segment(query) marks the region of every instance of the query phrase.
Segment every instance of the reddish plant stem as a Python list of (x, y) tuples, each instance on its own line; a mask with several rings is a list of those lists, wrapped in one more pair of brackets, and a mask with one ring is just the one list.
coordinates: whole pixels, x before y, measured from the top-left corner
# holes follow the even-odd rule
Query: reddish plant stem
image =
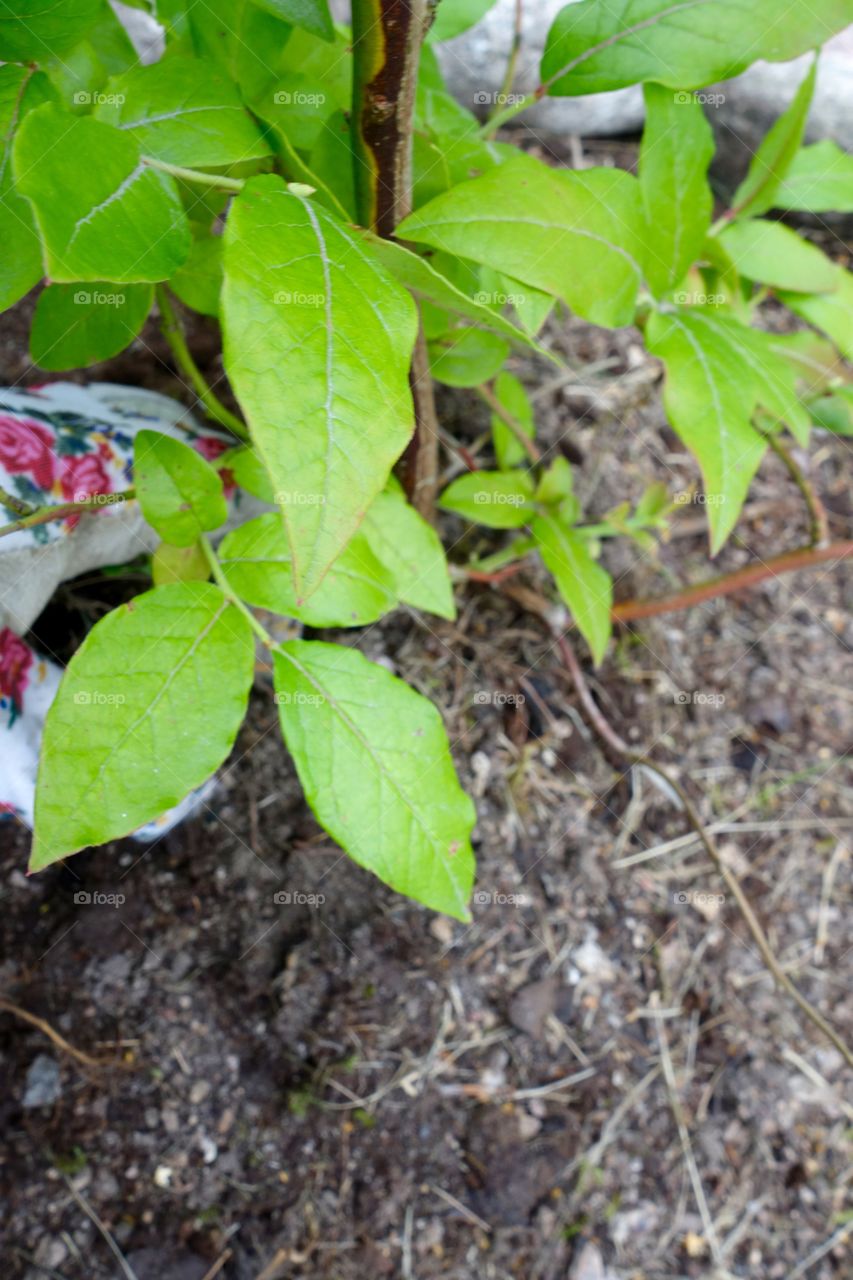
[(615, 605), (611, 614), (615, 621), (627, 622), (686, 609), (708, 600), (734, 593), (785, 573), (813, 567), (826, 562), (843, 560), (853, 554), (853, 540), (845, 540), (821, 547), (805, 547), (751, 564), (733, 572), (706, 580), (665, 596), (644, 600), (628, 600)]

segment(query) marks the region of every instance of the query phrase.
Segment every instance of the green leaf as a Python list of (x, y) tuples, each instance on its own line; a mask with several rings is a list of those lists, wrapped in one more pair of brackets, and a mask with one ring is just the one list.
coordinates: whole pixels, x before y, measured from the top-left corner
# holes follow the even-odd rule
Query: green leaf
[(30, 868), (37, 871), (83, 848), (121, 837), (154, 819), (204, 782), (227, 757), (244, 716), (254, 668), (254, 642), (247, 619), (212, 584), (188, 583), (159, 587), (134, 599), (98, 620), (71, 660), (46, 719), (35, 799), (35, 832)]
[(739, 272), (751, 280), (776, 288), (808, 293), (834, 291), (838, 285), (838, 269), (822, 251), (782, 223), (756, 219), (732, 223), (720, 233), (719, 240), (734, 262)]
[(0, 59), (4, 62), (43, 62), (53, 54), (61, 53), (69, 49), (80, 40), (98, 16), (102, 0), (52, 0), (47, 4), (42, 0), (16, 0), (13, 5), (4, 0), (0, 7)]
[(219, 549), (220, 562), (233, 589), (249, 604), (297, 619), (311, 626), (363, 626), (375, 621), (398, 605), (393, 577), (375, 556), (366, 537), (359, 531), (332, 565), (318, 588), (308, 601), (298, 605), (294, 590), (291, 558), (281, 521), (277, 513), (268, 513), (248, 522), (226, 536)]
[(646, 118), (639, 158), (639, 176), (645, 216), (646, 274), (653, 289), (660, 294), (676, 286), (700, 254), (711, 222), (713, 198), (706, 174), (714, 151), (713, 135), (699, 100), (690, 95), (680, 94), (659, 84), (646, 84), (644, 88)]
[(271, 480), (256, 451), (249, 446), (241, 446), (227, 451), (214, 461), (217, 471), (230, 470), (237, 485), (263, 502), (274, 504), (275, 495)]
[(220, 475), (198, 452), (183, 442), (156, 431), (145, 429), (136, 434), (134, 452), (134, 484), (144, 517), (163, 540), (177, 547), (188, 547), (195, 543), (202, 533), (218, 528), (226, 521), (228, 513)]
[(267, 91), (271, 92), (288, 56), (292, 29), (289, 24), (262, 9), (252, 0), (206, 0), (189, 5), (188, 13), (195, 50), (211, 59), (241, 90), (246, 101), (252, 100)]
[(775, 200), (778, 208), (788, 210), (849, 213), (853, 211), (853, 156), (843, 151), (832, 141), (824, 140), (797, 152), (776, 194)]
[(434, 21), (429, 33), (430, 42), (436, 43), (455, 38), (478, 23), (495, 4), (495, 0), (444, 0), (437, 7)]
[(48, 103), (31, 112), (20, 127), (14, 149), (14, 161), (19, 190), (31, 201), (44, 247), (47, 273), (53, 282), (100, 281), (105, 279), (122, 283), (156, 281), (169, 278), (186, 259), (190, 248), (190, 232), (173, 179), (142, 164), (138, 147), (128, 136), (90, 117), (77, 118)]
[(12, 146), (16, 131), (27, 114), (36, 107), (51, 99), (53, 89), (44, 73), (30, 68), (7, 65), (0, 67), (0, 242), (4, 246), (0, 258), (0, 311), (16, 303), (43, 275), (41, 245), (30, 205), (17, 190), (13, 181)]
[(155, 587), (177, 582), (206, 581), (210, 578), (210, 565), (202, 545), (198, 542), (188, 547), (177, 547), (161, 541), (152, 557), (152, 576)]
[[(492, 268), (483, 266), (480, 270), (480, 278), (483, 291), (476, 296), (490, 307), (499, 308), (510, 305), (526, 335), (534, 337), (538, 334), (555, 306), (554, 298), (545, 293)], [(541, 353), (546, 348), (537, 348)]]
[(532, 523), (531, 530), (544, 563), (554, 578), (560, 595), (571, 611), (576, 625), (586, 640), (596, 664), (602, 661), (611, 633), (612, 583), (610, 576), (593, 558), (585, 539), (554, 516), (538, 516)]
[(482, 328), (487, 328), (515, 342), (534, 347), (527, 335), (484, 301), (468, 295), (451, 280), (435, 268), (428, 259), (412, 252), (396, 241), (381, 238), (366, 231), (364, 235), (372, 256), (414, 294), (417, 299), (428, 301), (451, 316), (473, 320)]
[(732, 209), (739, 216), (757, 216), (776, 206), (778, 193), (793, 159), (801, 144), (814, 92), (817, 68), (816, 56), (808, 73), (800, 85), (790, 107), (779, 117), (765, 137), (752, 159), (746, 176), (735, 192), (732, 202)]
[(786, 61), (814, 48), (850, 23), (849, 0), (794, 0), (782, 7), (776, 0), (691, 0), (624, 0), (615, 6), (611, 0), (584, 0), (560, 10), (548, 35), (540, 73), (553, 95), (592, 94), (646, 81), (656, 81), (676, 89), (695, 89), (732, 77), (757, 60)]
[(391, 573), (398, 598), (411, 606), (451, 620), (456, 616), (453, 594), (444, 551), (437, 533), (407, 501), (398, 483), (392, 478), (387, 489), (376, 498), (368, 510), (361, 529), (375, 555)]
[(153, 65), (139, 66), (110, 80), (95, 109), (96, 118), (126, 133), (144, 154), (169, 163), (197, 168), (226, 165), (262, 158), (270, 154), (270, 149), (257, 125), (244, 110), (237, 88), (205, 61), (189, 57), (171, 56)]
[(286, 138), (291, 148), (310, 153), (329, 119), (336, 113), (349, 110), (351, 103), (352, 64), (351, 47), (343, 33), (336, 33), (333, 43), (322, 42), (302, 31), (296, 30), (289, 41), (278, 77), (260, 93), (252, 96), (250, 101), (253, 111)]
[(809, 406), (816, 426), (845, 437), (853, 437), (853, 388), (847, 386), (836, 390), (835, 394), (818, 398)]
[(614, 327), (631, 323), (642, 275), (642, 215), (638, 183), (626, 171), (593, 169), (577, 173), (558, 172), (530, 157), (524, 156), (456, 187), (406, 218), (397, 230), (398, 237), (425, 243), (500, 269), (516, 279), (564, 299), (577, 314), (593, 323)]
[(440, 507), (458, 514), (473, 522), (490, 528), (505, 529), (522, 527), (528, 523), (535, 512), (533, 483), (527, 472), (515, 471), (492, 472), (480, 470), (460, 476), (445, 489), (439, 500)]
[(232, 205), (225, 236), (225, 280), (222, 297), (226, 368), (281, 505), (291, 550), (296, 597), (308, 597), (353, 535), (371, 502), (383, 488), (391, 467), (402, 452), (413, 430), (413, 411), (408, 374), (417, 328), (416, 308), (410, 296), (366, 253), (359, 235), (312, 201), (289, 192), (278, 177), (253, 178)]
[(336, 111), (328, 118), (311, 151), (309, 164), (302, 179), (318, 187), (318, 193), (329, 192), (329, 198), (325, 201), (332, 210), (354, 222), (358, 222), (354, 175), (355, 156), (351, 143), (351, 136), (348, 115), (343, 111)]
[(108, 281), (84, 286), (65, 284), (48, 285), (39, 296), (32, 323), (30, 350), (33, 362), (45, 370), (56, 371), (85, 367), (118, 354), (138, 335), (150, 310), (153, 299), (153, 288), (149, 285), (116, 285)]
[(282, 730), (308, 801), (321, 824), (358, 864), (368, 869), (388, 885), (431, 908), (466, 921), (474, 871), (470, 834), (476, 817), (472, 803), (459, 786), (439, 713), (431, 703), (378, 665), (369, 662), (357, 650), (316, 642), (290, 641), (275, 652), (275, 680)]
[(565, 499), (571, 497), (573, 493), (573, 477), (570, 464), (564, 457), (558, 455), (542, 473), (537, 486), (535, 496), (537, 502), (550, 506), (563, 503)]
[[(501, 405), (523, 428), (529, 439), (535, 439), (535, 423), (533, 409), (524, 386), (516, 376), (503, 370), (494, 382), (494, 393)], [(527, 456), (523, 447), (515, 435), (496, 413), (491, 415), (491, 430), (496, 459), (500, 470), (510, 470), (524, 464)]]
[(648, 350), (666, 363), (664, 406), (673, 428), (699, 463), (703, 475), (712, 555), (721, 548), (736, 522), (750, 484), (766, 448), (765, 440), (750, 422), (758, 397), (754, 369), (696, 311), (651, 314), (646, 333)]
[(223, 276), (222, 263), (222, 237), (201, 233), (192, 242), (189, 256), (186, 261), (171, 278), (168, 286), (184, 304), (201, 314), (217, 317)]
[(822, 294), (796, 293), (780, 294), (780, 300), (799, 316), (831, 338), (846, 359), (853, 360), (853, 272), (839, 269), (838, 287), (833, 293)]
[(509, 346), (504, 340), (493, 333), (473, 327), (452, 330), (438, 339), (428, 344), (431, 374), (438, 381), (455, 387), (470, 387), (477, 386), (492, 379), (499, 371), (509, 355)]
[(300, 27), (323, 40), (330, 41), (334, 39), (334, 30), (327, 0), (253, 0), (259, 7), (287, 22)]
[(748, 367), (752, 373), (755, 396), (758, 404), (775, 420), (787, 424), (795, 438), (805, 447), (808, 442), (810, 427), (809, 413), (797, 394), (797, 378), (795, 368), (774, 349), (774, 336), (741, 324), (726, 316), (717, 315), (712, 310), (697, 310), (691, 312), (694, 324), (703, 328), (726, 347), (732, 360)]

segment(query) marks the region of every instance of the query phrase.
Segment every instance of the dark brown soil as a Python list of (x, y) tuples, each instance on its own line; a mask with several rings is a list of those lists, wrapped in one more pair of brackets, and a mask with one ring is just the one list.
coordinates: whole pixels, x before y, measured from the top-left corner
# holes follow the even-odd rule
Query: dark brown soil
[[(461, 776), (478, 801), (478, 895), (470, 928), (435, 917), (389, 892), (342, 856), (310, 817), (278, 736), (270, 686), (260, 671), (250, 714), (218, 789), (200, 816), (148, 847), (124, 840), (26, 879), (27, 832), (2, 826), (2, 995), (103, 1065), (85, 1066), (20, 1014), (0, 1010), (3, 1279), (142, 1280), (368, 1279), (662, 1280), (730, 1274), (748, 1280), (839, 1280), (852, 1274), (849, 1082), (839, 1056), (773, 987), (738, 914), (695, 842), (659, 849), (689, 829), (671, 799), (642, 768), (626, 774), (608, 760), (578, 712), (557, 652), (538, 620), (495, 587), (460, 588), (456, 624), (403, 613), (345, 638), (393, 665), (443, 709)], [(840, 564), (623, 631), (592, 683), (603, 709), (625, 737), (652, 747), (688, 787), (745, 887), (788, 972), (833, 1023), (851, 1035), (851, 640), (849, 569)], [(521, 361), (517, 369), (536, 391), (541, 435), (571, 448), (586, 509), (593, 517), (663, 476), (673, 490), (695, 487), (696, 471), (662, 420), (656, 369), (630, 331), (611, 335), (562, 319), (547, 336), (579, 372), (558, 385), (547, 365)], [(707, 573), (701, 505), (692, 504), (676, 519), (672, 540), (651, 555), (626, 544), (605, 550), (619, 598), (659, 592)], [(764, 465), (720, 570), (802, 543), (807, 530), (799, 496), (773, 457)], [(850, 536), (850, 451), (842, 440), (816, 437), (809, 465), (837, 536)], [(152, 329), (124, 355), (87, 375), (184, 394)], [(1, 322), (2, 379), (43, 380), (25, 360), (26, 303)], [(471, 445), (487, 422), (473, 398), (442, 396), (445, 426)], [(76, 629), (85, 600), (105, 599), (97, 581), (60, 596), (44, 626)], [(60, 1070), (55, 1102), (23, 1108), (26, 1087), (40, 1054)], [(199, 361), (216, 377), (215, 332), (194, 333)], [(277, 904), (280, 891), (323, 897), (317, 906)], [(494, 549), (500, 536), (476, 534), (463, 550)], [(547, 594), (546, 579), (533, 570), (518, 582)], [(712, 1226), (701, 1218), (693, 1182), (700, 1182)], [(74, 896), (121, 895), (118, 907)], [(680, 1138), (673, 1107), (682, 1108), (687, 1142)]]

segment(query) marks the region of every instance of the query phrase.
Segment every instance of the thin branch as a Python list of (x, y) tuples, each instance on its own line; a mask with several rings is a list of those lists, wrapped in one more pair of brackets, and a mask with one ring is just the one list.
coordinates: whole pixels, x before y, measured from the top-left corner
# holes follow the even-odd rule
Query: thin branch
[(3, 506), (10, 510), (17, 516), (22, 518), (34, 514), (38, 508), (10, 493), (0, 486), (0, 506)]
[(217, 397), (203, 376), (190, 352), (180, 321), (167, 291), (163, 285), (158, 284), (155, 288), (161, 323), (161, 331), (175, 358), (180, 370), (189, 380), (208, 416), (244, 442), (250, 438), (247, 428)]
[(505, 73), (500, 89), (488, 117), (490, 121), (498, 114), (503, 104), (507, 102), (512, 91), (519, 57), (522, 44), (522, 34), (523, 0), (515, 0), (515, 10), (513, 35)]
[(475, 388), (476, 392), (492, 411), (509, 429), (534, 465), (540, 463), (542, 459), (542, 453), (527, 433), (520, 421), (505, 408), (489, 385), (485, 383)]
[(594, 700), (585, 680), (573, 648), (565, 634), (554, 632), (554, 636), (583, 709), (595, 731), (615, 752), (631, 764), (642, 765), (658, 775), (678, 797), (690, 824), (733, 898), (766, 965), (778, 985), (785, 990), (807, 1018), (840, 1052), (849, 1066), (853, 1068), (853, 1051), (822, 1015), (799, 990), (784, 971), (739, 881), (720, 855), (685, 789), (672, 775), (642, 752), (630, 747), (611, 726)]
[[(32, 509), (29, 514), (0, 527), (0, 538), (22, 530), (64, 519), (72, 515), (100, 511), (106, 507), (128, 501), (134, 498), (135, 490), (131, 488), (124, 491), (110, 494), (96, 495), (84, 501), (47, 505)], [(0, 505), (6, 505), (5, 496), (0, 495)]]
[(728, 595), (784, 573), (810, 568), (831, 561), (839, 562), (853, 555), (853, 540), (846, 540), (819, 547), (805, 547), (748, 565), (731, 573), (711, 578), (668, 595), (644, 600), (627, 600), (613, 606), (612, 616), (615, 621), (626, 622), (683, 610), (708, 600)]
[(55, 1046), (85, 1066), (92, 1068), (99, 1068), (109, 1065), (90, 1056), (72, 1045), (45, 1020), (13, 1003), (4, 997), (0, 997), (0, 1009), (34, 1026), (52, 1041)]
[(829, 533), (827, 513), (813, 485), (793, 456), (775, 433), (764, 433), (771, 449), (780, 459), (802, 495), (809, 512), (810, 522), (810, 546), (815, 547), (826, 547), (829, 542)]

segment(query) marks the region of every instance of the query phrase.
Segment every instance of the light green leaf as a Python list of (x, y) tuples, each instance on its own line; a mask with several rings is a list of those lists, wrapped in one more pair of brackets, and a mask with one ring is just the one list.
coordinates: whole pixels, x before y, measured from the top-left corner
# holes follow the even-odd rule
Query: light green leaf
[[(503, 370), (494, 382), (494, 393), (502, 406), (524, 429), (525, 433), (532, 441), (535, 437), (535, 424), (532, 406), (524, 386), (516, 376)], [(491, 417), (491, 429), (496, 458), (500, 470), (510, 470), (523, 464), (527, 456), (520, 442), (499, 416), (493, 413)]]
[(295, 174), (296, 179), (308, 182), (318, 188), (318, 194), (329, 193), (325, 202), (335, 212), (353, 222), (358, 222), (354, 175), (355, 158), (351, 142), (351, 135), (348, 115), (343, 111), (336, 111), (328, 118), (311, 151), (309, 165), (305, 167), (305, 176), (301, 179)]
[(853, 388), (846, 386), (837, 389), (834, 395), (820, 397), (809, 406), (816, 426), (846, 437), (853, 437)]
[(188, 547), (177, 547), (161, 541), (152, 557), (152, 577), (155, 587), (177, 582), (206, 581), (210, 578), (210, 565), (202, 545), (198, 542)]
[(814, 92), (817, 68), (816, 56), (808, 73), (800, 85), (790, 106), (774, 124), (753, 156), (746, 176), (735, 192), (732, 202), (732, 209), (739, 216), (755, 217), (776, 206), (778, 193), (793, 159), (801, 144)]
[(476, 817), (472, 803), (459, 786), (439, 713), (431, 703), (381, 667), (367, 661), (357, 650), (315, 642), (291, 641), (275, 652), (275, 683), (283, 734), (308, 800), (318, 820), (351, 857), (397, 891), (466, 922), (469, 918), (468, 902), (475, 872), (469, 837)]
[(413, 411), (408, 372), (418, 324), (414, 300), (366, 252), (359, 235), (308, 199), (289, 192), (278, 177), (252, 179), (233, 203), (226, 230), (225, 279), (222, 297), (226, 370), (250, 425), (253, 439), (273, 482), (289, 536), (296, 594), (300, 600), (311, 594), (354, 533), (369, 506), (386, 483), (391, 466), (401, 454), (413, 430)]
[(537, 502), (550, 506), (562, 503), (573, 494), (573, 477), (571, 467), (567, 459), (558, 455), (542, 473), (537, 486), (535, 496)]
[(298, 604), (294, 590), (291, 558), (281, 521), (277, 513), (268, 513), (248, 522), (226, 536), (219, 549), (220, 562), (234, 591), (249, 604), (297, 619), (311, 626), (363, 626), (375, 621), (398, 605), (393, 576), (376, 558), (365, 535), (359, 531), (332, 565), (318, 588), (308, 601)]
[(638, 182), (622, 170), (592, 169), (577, 173), (557, 172), (531, 157), (522, 156), (472, 181), (462, 183), (406, 218), (396, 232), (401, 238), (414, 240), (496, 267), (519, 280), (565, 300), (580, 316), (594, 323), (615, 327), (632, 322), (641, 277), (642, 217)]
[(226, 165), (266, 157), (271, 151), (257, 125), (245, 111), (237, 88), (216, 71), (209, 62), (189, 57), (171, 56), (153, 65), (139, 66), (110, 80), (95, 109), (96, 118), (128, 134), (144, 154), (169, 163), (197, 168)]
[(504, 340), (493, 333), (472, 326), (453, 330), (428, 344), (431, 374), (438, 381), (455, 387), (470, 387), (477, 386), (492, 379), (499, 371), (509, 355), (509, 346)]
[(333, 43), (322, 42), (303, 31), (296, 30), (289, 41), (282, 60), (283, 64), (275, 81), (250, 99), (252, 110), (286, 139), (290, 147), (308, 153), (312, 151), (328, 120), (336, 113), (349, 110), (351, 105), (352, 53), (347, 37), (341, 32), (336, 33)]
[(247, 619), (212, 584), (188, 583), (159, 587), (131, 600), (97, 622), (72, 658), (45, 722), (35, 801), (35, 831), (30, 870), (38, 870), (85, 847), (121, 837), (159, 816), (204, 782), (228, 756), (245, 712), (254, 668), (254, 642)]
[(838, 287), (835, 292), (823, 294), (796, 293), (780, 294), (780, 300), (799, 316), (831, 338), (846, 359), (853, 360), (853, 272), (838, 269)]
[(30, 350), (34, 363), (46, 370), (57, 371), (84, 367), (108, 359), (122, 351), (140, 333), (154, 298), (151, 285), (116, 285), (107, 281), (84, 286), (65, 284), (50, 285), (39, 295), (32, 323)]
[(381, 238), (366, 231), (365, 236), (371, 255), (419, 299), (428, 301), (450, 315), (475, 321), (480, 327), (489, 329), (515, 342), (534, 347), (528, 335), (482, 300), (470, 296), (434, 267), (428, 259), (412, 252), (396, 241)]
[(452, 511), (475, 523), (491, 528), (505, 529), (522, 527), (527, 524), (535, 513), (533, 483), (527, 472), (515, 471), (494, 472), (481, 470), (461, 475), (445, 489), (439, 500), (439, 506), (446, 510)]
[(782, 223), (756, 219), (732, 223), (720, 233), (719, 240), (734, 262), (739, 272), (751, 280), (776, 288), (808, 293), (834, 291), (838, 285), (838, 269), (822, 251)]
[(136, 434), (134, 452), (134, 484), (144, 517), (163, 540), (177, 547), (187, 547), (195, 543), (202, 533), (218, 528), (226, 521), (228, 513), (220, 475), (198, 452), (183, 442), (156, 431), (145, 429)]
[(42, 0), (15, 0), (14, 5), (4, 0), (0, 7), (0, 62), (43, 62), (52, 55), (68, 50), (81, 39), (99, 14), (101, 0), (52, 0), (47, 4)]
[(648, 350), (662, 359), (667, 369), (663, 403), (673, 428), (699, 463), (703, 475), (712, 555), (721, 548), (736, 522), (750, 484), (766, 448), (766, 441), (750, 423), (758, 397), (754, 369), (694, 311), (651, 314), (646, 333)]
[(4, 247), (0, 257), (0, 310), (6, 310), (33, 287), (43, 275), (41, 247), (30, 204), (15, 188), (12, 163), (12, 146), (16, 131), (27, 114), (36, 107), (51, 99), (53, 90), (45, 74), (31, 68), (6, 65), (0, 67), (0, 243)]
[(495, 0), (443, 0), (437, 8), (434, 22), (429, 33), (430, 42), (436, 43), (455, 38), (478, 23), (495, 4)]
[(220, 455), (215, 461), (217, 471), (230, 470), (237, 485), (263, 502), (274, 504), (275, 494), (271, 480), (256, 451), (249, 446), (239, 446)]
[(736, 75), (756, 60), (785, 61), (814, 48), (850, 23), (849, 0), (794, 0), (782, 7), (776, 0), (691, 0), (624, 0), (616, 6), (609, 0), (584, 0), (560, 10), (548, 35), (540, 74), (553, 95), (591, 94), (646, 81), (656, 81), (676, 89), (696, 89)]
[(327, 0), (254, 0), (259, 7), (290, 23), (303, 28), (310, 33), (324, 40), (331, 41), (335, 35)]
[(269, 90), (270, 94), (290, 52), (292, 28), (276, 16), (263, 10), (252, 0), (206, 0), (189, 5), (188, 14), (195, 50), (211, 59), (241, 90), (245, 99), (249, 102)]
[(639, 176), (645, 216), (646, 274), (655, 292), (663, 293), (677, 285), (700, 254), (711, 222), (713, 199), (706, 172), (714, 151), (713, 135), (699, 100), (658, 84), (646, 84), (644, 88), (646, 118), (639, 158)]
[(825, 140), (803, 148), (795, 156), (776, 194), (775, 201), (778, 208), (788, 210), (849, 213), (853, 211), (853, 156), (843, 151), (833, 141)]
[[(546, 293), (489, 267), (480, 267), (481, 284), (487, 294), (492, 293), (487, 305), (494, 307), (511, 306), (524, 332), (534, 338), (538, 334), (555, 306), (554, 298)], [(538, 348), (541, 354), (546, 348)]]
[(53, 282), (65, 283), (108, 280), (127, 283), (166, 280), (186, 260), (190, 246), (190, 232), (173, 179), (143, 165), (137, 145), (128, 136), (90, 117), (75, 117), (48, 103), (29, 113), (19, 130), (14, 149), (14, 164), (19, 189), (32, 203), (44, 247), (47, 274)]
[(796, 393), (797, 376), (793, 365), (774, 350), (774, 339), (772, 335), (746, 326), (728, 317), (706, 309), (697, 309), (690, 312), (693, 324), (713, 335), (727, 350), (731, 360), (748, 366), (752, 374), (757, 403), (778, 422), (784, 422), (798, 441), (805, 447), (808, 443), (810, 424), (808, 411)]
[(170, 288), (185, 305), (202, 314), (217, 317), (219, 310), (219, 300), (222, 284), (222, 237), (200, 233), (192, 242), (189, 257), (172, 277), (169, 283)]
[(586, 540), (555, 516), (538, 516), (532, 523), (531, 530), (544, 563), (554, 578), (560, 595), (571, 611), (574, 621), (590, 648), (596, 665), (602, 661), (611, 633), (612, 583), (610, 576), (593, 558)]
[(397, 481), (393, 477), (387, 489), (376, 498), (368, 510), (361, 529), (375, 555), (391, 573), (399, 599), (411, 606), (452, 620), (456, 615), (451, 584), (444, 551), (437, 533), (407, 501)]

